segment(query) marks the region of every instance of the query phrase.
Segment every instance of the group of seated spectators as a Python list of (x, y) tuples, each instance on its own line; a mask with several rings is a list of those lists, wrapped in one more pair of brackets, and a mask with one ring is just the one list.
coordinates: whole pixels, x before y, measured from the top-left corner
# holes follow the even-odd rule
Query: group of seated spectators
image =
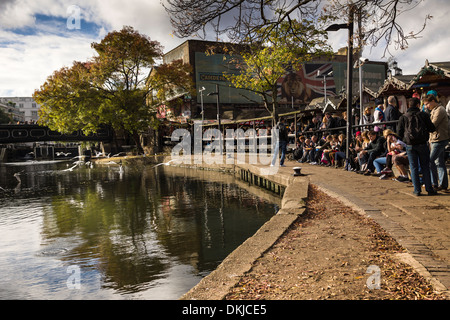
[(293, 153), (294, 159), (301, 163), (308, 163), (315, 165), (332, 166), (336, 168), (342, 167), (345, 170), (352, 171), (366, 175), (377, 175), (384, 179), (392, 175), (392, 168), (394, 164), (400, 173), (398, 181), (408, 181), (408, 174), (406, 168), (408, 164), (406, 153), (406, 144), (390, 129), (385, 129), (381, 136), (373, 130), (357, 131), (354, 139), (350, 143), (349, 158), (346, 162), (346, 138), (345, 134), (333, 134), (323, 135), (319, 140), (318, 135), (314, 135), (310, 138), (301, 135), (298, 140), (297, 147)]
[[(315, 165), (331, 166), (366, 175), (374, 175), (384, 179), (392, 177), (401, 182), (411, 181), (409, 175), (411, 152), (414, 147), (407, 137), (402, 116), (397, 107), (397, 122), (385, 124), (386, 118), (370, 123), (370, 125), (359, 128), (349, 142), (349, 157), (346, 158), (347, 138), (343, 132), (335, 133), (331, 130), (325, 132), (320, 129), (322, 125), (315, 117), (298, 138), (293, 154), (294, 159), (299, 162)], [(428, 148), (414, 159), (411, 171), (418, 169), (420, 185), (428, 183), (422, 179), (429, 175), (423, 173), (423, 167), (429, 166), (426, 170), (431, 171), (429, 176), (433, 189), (426, 189), (430, 195), (440, 190), (448, 193), (448, 177), (446, 165), (447, 156), (445, 149), (448, 143), (450, 134), (450, 110), (446, 111), (433, 94), (428, 94), (421, 105), (420, 99), (414, 98), (409, 100), (408, 107), (420, 108), (420, 113), (426, 113), (434, 127), (428, 131), (430, 139), (424, 142)], [(416, 186), (416, 174), (411, 173), (411, 178), (415, 186), (416, 193), (420, 196), (420, 188)], [(427, 162), (422, 162), (422, 156), (427, 157)], [(394, 167), (397, 172), (396, 178), (393, 171)], [(325, 114), (324, 119), (331, 117)], [(382, 113), (384, 108), (379, 106)]]

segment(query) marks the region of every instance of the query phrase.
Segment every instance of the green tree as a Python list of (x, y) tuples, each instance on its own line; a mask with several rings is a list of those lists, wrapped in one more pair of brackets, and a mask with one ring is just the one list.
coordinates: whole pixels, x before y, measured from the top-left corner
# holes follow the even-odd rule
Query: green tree
[(9, 116), (3, 111), (4, 110), (0, 108), (0, 124), (8, 124), (11, 120)]
[(96, 131), (102, 123), (102, 115), (103, 105), (108, 103), (104, 95), (92, 85), (91, 62), (86, 63), (74, 62), (72, 68), (64, 67), (54, 72), (40, 88), (34, 92), (33, 98), (42, 106), (39, 110), (39, 123), (48, 126), (50, 129), (64, 133), (70, 133), (77, 130), (82, 130), (88, 134)]
[[(249, 44), (248, 49), (240, 53), (238, 58), (231, 59), (229, 64), (231, 72), (224, 73), (225, 76), (235, 87), (251, 91), (261, 96), (265, 106), (276, 123), (278, 119), (277, 81), (286, 74), (288, 69), (293, 70), (300, 70), (303, 64), (318, 56), (322, 56), (333, 53), (331, 48), (326, 45), (326, 33), (316, 30), (313, 24), (305, 20), (301, 22), (295, 21), (289, 23), (283, 23), (269, 31), (264, 28), (255, 35), (256, 42), (252, 39), (248, 39)], [(260, 42), (259, 34), (269, 34), (264, 42)]]
[(99, 43), (93, 43), (92, 46), (99, 56), (94, 57), (93, 74), (93, 85), (105, 98), (106, 103), (102, 104), (102, 119), (114, 128), (128, 132), (134, 137), (138, 145), (138, 134), (147, 128), (152, 118), (152, 111), (147, 107), (146, 102), (149, 91), (146, 85), (147, 78), (150, 70), (154, 65), (156, 60), (162, 57), (162, 48), (159, 42), (150, 40), (148, 36), (140, 34), (131, 27), (125, 27), (120, 31), (114, 31), (110, 33)]

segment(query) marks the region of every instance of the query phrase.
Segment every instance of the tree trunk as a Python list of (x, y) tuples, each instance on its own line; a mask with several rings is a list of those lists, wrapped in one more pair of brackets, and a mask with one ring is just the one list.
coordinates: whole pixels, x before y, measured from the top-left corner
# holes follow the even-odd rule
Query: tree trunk
[(143, 153), (143, 149), (141, 143), (140, 135), (136, 132), (131, 133), (132, 136), (134, 141), (135, 141), (137, 149), (138, 154), (142, 154)]
[(272, 112), (273, 110), (272, 116), (274, 120), (275, 124), (278, 124), (279, 118), (278, 103), (277, 98), (277, 87), (275, 84), (272, 89)]

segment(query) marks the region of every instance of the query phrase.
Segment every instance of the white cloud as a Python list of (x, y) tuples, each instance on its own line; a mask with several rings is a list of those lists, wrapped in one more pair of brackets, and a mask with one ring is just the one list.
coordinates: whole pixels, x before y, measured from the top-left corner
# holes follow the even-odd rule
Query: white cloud
[(93, 50), (89, 46), (91, 39), (80, 37), (74, 37), (72, 38), (53, 35), (43, 37), (39, 35), (22, 36), (1, 32), (0, 39), (7, 38), (14, 43), (5, 47), (0, 49), (0, 59), (2, 66), (1, 68), (5, 71), (0, 78), (0, 96), (31, 96), (35, 89), (38, 89), (53, 72), (63, 67), (72, 65), (74, 60), (85, 61), (94, 54)]
[[(85, 61), (94, 55), (95, 51), (91, 49), (91, 42), (98, 42), (109, 32), (113, 30), (119, 30), (125, 25), (130, 25), (140, 32), (149, 35), (151, 39), (159, 41), (168, 51), (183, 41), (170, 36), (171, 30), (170, 24), (166, 13), (158, 1), (134, 0), (125, 2), (118, 0), (107, 1), (95, 0), (77, 0), (76, 5), (80, 8), (81, 16), (81, 29), (72, 31), (67, 29), (65, 21), (69, 16), (68, 8), (74, 4), (73, 0), (10, 0), (0, 2), (0, 68), (2, 72), (0, 79), (0, 96), (29, 96), (44, 83), (47, 77), (60, 68), (72, 65), (72, 61)], [(60, 18), (54, 20), (48, 19), (37, 23), (36, 14)], [(97, 27), (94, 34), (88, 28), (94, 23)], [(32, 32), (25, 28), (31, 28)]]
[[(100, 41), (109, 31), (119, 30), (125, 25), (130, 25), (140, 32), (161, 43), (166, 53), (187, 39), (174, 38), (168, 15), (158, 0), (108, 0), (0, 0), (0, 69), (2, 73), (0, 80), (0, 95), (29, 96), (55, 71), (64, 66), (70, 66), (74, 60), (85, 61), (95, 53), (89, 44)], [(450, 35), (446, 32), (450, 27), (450, 6), (448, 0), (428, 0), (422, 2), (417, 8), (405, 14), (402, 19), (405, 32), (419, 29), (426, 14), (434, 16), (420, 39), (410, 41), (409, 49), (402, 51), (391, 50), (405, 74), (418, 72), (427, 59), (432, 62), (449, 60), (447, 50)], [(67, 30), (65, 20), (69, 17), (68, 8), (73, 5), (79, 6), (81, 15), (81, 30)], [(347, 35), (345, 31), (329, 33), (335, 49), (346, 46)], [(375, 61), (383, 60), (383, 48), (379, 47), (372, 50), (366, 49), (364, 55)]]

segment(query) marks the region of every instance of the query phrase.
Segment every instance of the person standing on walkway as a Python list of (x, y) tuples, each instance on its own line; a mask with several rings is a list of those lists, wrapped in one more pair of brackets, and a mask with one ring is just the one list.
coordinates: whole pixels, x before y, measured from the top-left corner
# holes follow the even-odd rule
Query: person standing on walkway
[[(385, 111), (386, 122), (395, 121), (399, 120), (401, 114), (398, 108), (397, 103), (395, 96), (389, 96), (388, 99), (388, 105)], [(385, 128), (390, 129), (395, 132), (396, 130), (397, 125), (395, 124), (388, 124)]]
[(276, 161), (278, 157), (279, 150), (281, 150), (280, 166), (285, 167), (284, 163), (286, 155), (288, 140), (288, 130), (286, 126), (285, 122), (283, 118), (281, 118), (277, 126), (278, 132), (278, 140), (276, 144), (275, 151), (272, 161), (271, 166), (275, 166)]
[(429, 139), (429, 133), (436, 131), (435, 127), (427, 113), (420, 111), (420, 100), (416, 98), (411, 98), (408, 102), (408, 109), (406, 113), (400, 117), (398, 125), (398, 135), (406, 144), (406, 150), (410, 167), (412, 180), (414, 187), (414, 195), (419, 196), (421, 195), (421, 185), (419, 177), (419, 163), (422, 170), (425, 188), (429, 195), (433, 195), (437, 194), (433, 188), (431, 183), (430, 168), (430, 152), (427, 143)]
[(438, 190), (448, 190), (448, 177), (445, 162), (445, 149), (448, 143), (449, 138), (448, 125), (448, 117), (445, 109), (437, 100), (435, 96), (430, 94), (425, 98), (424, 103), (425, 107), (430, 111), (430, 118), (436, 129), (434, 132), (430, 134), (430, 158), (431, 180), (433, 186)]

